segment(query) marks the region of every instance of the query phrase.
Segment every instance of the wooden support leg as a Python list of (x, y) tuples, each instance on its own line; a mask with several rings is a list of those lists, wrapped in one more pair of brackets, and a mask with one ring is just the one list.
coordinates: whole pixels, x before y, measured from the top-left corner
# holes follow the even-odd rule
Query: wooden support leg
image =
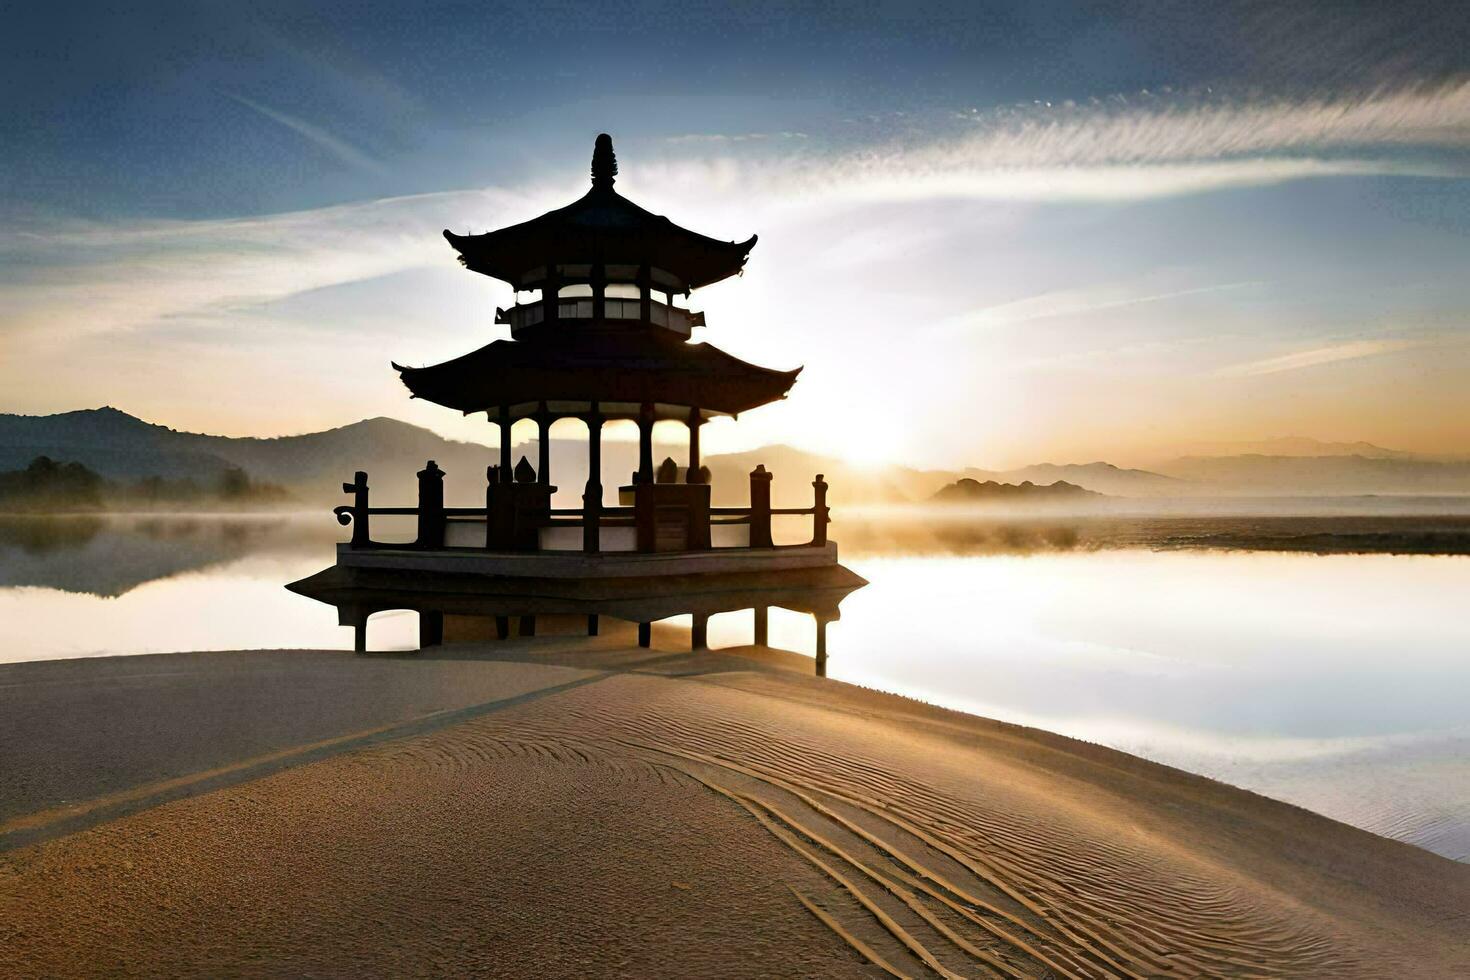
[(708, 648), (707, 637), (707, 629), (708, 617), (696, 614), (693, 618), (691, 633), (691, 650), (700, 651)]
[(597, 614), (588, 614), (586, 619), (587, 623), (587, 635), (594, 637), (599, 635), (599, 618)]
[(641, 621), (638, 625), (638, 646), (642, 648), (649, 648), (651, 645), (651, 623)]
[(360, 654), (367, 653), (367, 617), (363, 616), (354, 623), (354, 652)]
[(425, 610), (419, 612), (419, 644), (422, 649), (443, 644), (444, 628), (444, 616), (442, 612)]
[(756, 606), (753, 611), (754, 624), (753, 633), (753, 644), (760, 646), (769, 646), (769, 607), (763, 606)]
[(822, 619), (816, 619), (816, 641), (815, 645), (816, 655), (816, 676), (821, 677), (827, 677), (827, 663), (828, 659), (826, 637), (827, 620)]
[(534, 637), (536, 634), (536, 617), (533, 615), (522, 615), (519, 620), (519, 635), (525, 637)]
[(499, 640), (507, 640), (510, 634), (510, 622), (508, 616), (495, 616), (496, 635)]

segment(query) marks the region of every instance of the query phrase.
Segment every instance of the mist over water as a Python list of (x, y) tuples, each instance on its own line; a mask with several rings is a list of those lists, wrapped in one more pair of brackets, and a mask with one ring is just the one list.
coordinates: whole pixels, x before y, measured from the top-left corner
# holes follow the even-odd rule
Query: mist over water
[[(843, 512), (832, 530), (847, 564), (872, 583), (849, 597), (829, 632), (829, 676), (954, 708), (1087, 739), (1239, 785), (1459, 859), (1470, 858), (1470, 737), (1462, 706), (1470, 689), (1470, 620), (1462, 611), (1470, 580), (1470, 516), (1417, 512), (1402, 501), (1388, 501), (1379, 514), (1292, 516), (1271, 507), (1225, 516), (1201, 513), (996, 515), (927, 510)], [(9, 661), (213, 649), (350, 647), (351, 636), (330, 610), (281, 587), (328, 564), (341, 530), (328, 515), (0, 517), (0, 659)], [(390, 612), (372, 618), (369, 638), (374, 649), (413, 649), (417, 642), (417, 616)], [(807, 616), (771, 611), (771, 644), (811, 654), (814, 630)], [(714, 616), (709, 639), (715, 647), (751, 642), (750, 613)], [(794, 541), (810, 526), (794, 520), (782, 533)]]

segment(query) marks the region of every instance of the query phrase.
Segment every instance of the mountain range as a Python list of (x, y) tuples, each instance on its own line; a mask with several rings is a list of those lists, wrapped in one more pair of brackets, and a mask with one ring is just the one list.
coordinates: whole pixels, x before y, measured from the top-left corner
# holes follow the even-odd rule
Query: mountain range
[[(984, 483), (1049, 485), (1061, 481), (1112, 497), (1329, 496), (1365, 494), (1470, 495), (1470, 460), (1428, 457), (1361, 443), (1322, 443), (1296, 436), (1259, 443), (1197, 445), (1195, 453), (1162, 461), (1148, 469), (1126, 469), (1101, 461), (1077, 464), (1042, 463), (1010, 470), (932, 470), (898, 466), (867, 467), (781, 445), (705, 457), (713, 476), (715, 505), (740, 505), (748, 500), (748, 474), (759, 463), (775, 474), (772, 503), (781, 507), (809, 506), (815, 474), (822, 473), (831, 487), (830, 502), (840, 505), (872, 505), (926, 501), (942, 488), (963, 479)], [(482, 500), (485, 466), (498, 461), (497, 450), (480, 444), (448, 440), (428, 430), (389, 418), (374, 418), (315, 433), (269, 438), (220, 436), (177, 431), (108, 407), (40, 416), (0, 415), (0, 470), (20, 469), (38, 455), (82, 463), (110, 479), (128, 481), (152, 475), (210, 480), (231, 466), (243, 468), (254, 479), (282, 485), (307, 504), (341, 501), (341, 484), (357, 470), (368, 470), (376, 502), (411, 503), (415, 490), (414, 473), (432, 458), (447, 472), (446, 497), (455, 506)], [(564, 507), (579, 497), (585, 478), (586, 445), (579, 440), (551, 440), (551, 475)], [(610, 498), (636, 466), (636, 445), (604, 438), (604, 481)], [(538, 459), (535, 440), (515, 445), (513, 455)], [(678, 459), (683, 450), (655, 446), (659, 459), (668, 451)]]

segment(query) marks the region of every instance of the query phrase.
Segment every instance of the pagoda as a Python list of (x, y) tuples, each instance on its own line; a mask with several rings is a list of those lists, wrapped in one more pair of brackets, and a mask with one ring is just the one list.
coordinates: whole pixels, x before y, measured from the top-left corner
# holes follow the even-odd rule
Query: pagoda
[[(372, 507), (366, 472), (343, 486), (354, 502), (336, 509), (339, 522), (354, 528), (334, 567), (288, 587), (337, 606), (344, 624), (357, 626), (357, 649), (365, 649), (365, 619), (372, 611), (406, 607), (420, 611), (423, 646), (442, 640), (444, 615), (492, 616), (502, 637), (513, 614), (533, 633), (535, 612), (585, 612), (591, 633), (602, 614), (637, 620), (644, 646), (650, 621), (683, 612), (694, 614), (694, 647), (704, 646), (704, 618), (727, 607), (756, 609), (756, 642), (765, 643), (765, 607), (778, 603), (815, 614), (823, 649), (825, 621), (836, 618), (836, 602), (863, 581), (837, 564), (836, 545), (827, 539), (826, 482), (816, 475), (811, 508), (772, 508), (771, 475), (760, 465), (750, 475), (750, 506), (729, 509), (711, 506), (711, 474), (700, 457), (700, 427), (715, 416), (735, 416), (786, 397), (800, 372), (757, 366), (691, 337), (705, 317), (676, 303), (694, 290), (740, 274), (757, 238), (733, 243), (706, 237), (640, 207), (614, 190), (618, 167), (609, 135), (595, 139), (590, 189), (579, 200), (530, 220), (481, 235), (444, 234), (466, 269), (508, 283), (519, 300), (496, 314), (496, 323), (508, 325), (510, 336), (443, 363), (422, 367), (393, 366), (412, 395), (467, 414), (483, 413), (499, 427), (499, 461), (487, 467), (484, 508), (445, 507), (443, 473), (432, 460), (419, 473), (418, 507)], [(586, 423), (588, 472), (578, 508), (553, 508), (550, 426), (565, 417)], [(638, 467), (608, 506), (602, 479), (602, 427), (611, 420), (633, 420), (639, 431)], [(678, 420), (689, 428), (687, 465), (653, 461), (653, 426), (659, 420)], [(416, 518), (413, 541), (376, 542), (370, 531), (374, 515)], [(512, 426), (525, 418), (538, 425), (538, 463), (512, 461)], [(810, 539), (776, 544), (771, 519), (802, 516), (810, 520)]]

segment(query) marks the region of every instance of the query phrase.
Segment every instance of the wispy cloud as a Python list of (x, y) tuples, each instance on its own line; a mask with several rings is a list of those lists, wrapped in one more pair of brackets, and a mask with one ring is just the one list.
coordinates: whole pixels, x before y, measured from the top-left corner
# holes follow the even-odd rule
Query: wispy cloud
[(352, 167), (379, 175), (387, 175), (388, 169), (383, 163), (356, 147), (319, 126), (236, 93), (224, 92), (227, 97), (290, 129)]
[(156, 325), (180, 316), (268, 302), (314, 289), (367, 279), (417, 267), (449, 263), (453, 257), (437, 234), (444, 226), (462, 227), (464, 214), (492, 217), (502, 214), (516, 196), (492, 192), (453, 192), (376, 200), (320, 209), (248, 218), (191, 221), (61, 222), (42, 227), (8, 228), (0, 238), (0, 333), (9, 344), (27, 337), (47, 338), (47, 342)]
[(666, 160), (656, 175), (661, 186), (692, 188), (739, 184), (746, 190), (863, 200), (911, 200), (944, 197), (1039, 201), (1143, 199), (1336, 175), (1470, 177), (1470, 79), (1428, 88), (1411, 87), (1341, 99), (1323, 99), (1199, 102), (1136, 106), (1121, 102), (980, 114), (967, 123), (970, 132), (838, 154), (735, 159), (699, 157)]
[(1100, 311), (1160, 302), (1179, 298), (1239, 289), (1260, 284), (1253, 280), (1161, 292), (1138, 293), (1125, 286), (1109, 286), (1086, 289), (1052, 291), (1021, 299), (976, 310), (941, 322), (936, 328), (945, 333), (957, 333), (967, 330), (1003, 326), (1043, 319), (1081, 316)]
[(1214, 372), (1217, 377), (1244, 377), (1274, 374), (1403, 351), (1428, 345), (1431, 341), (1423, 339), (1367, 339), (1323, 346), (1284, 355), (1227, 366)]
[(1409, 145), (1458, 149), (1470, 148), (1470, 79), (1427, 89), (1413, 88), (1375, 92), (1353, 98), (1211, 102), (1136, 107), (1123, 104), (1060, 108), (1039, 115), (1020, 113), (1013, 118), (976, 116), (978, 132), (939, 152), (998, 167), (1023, 167), (1041, 165), (1092, 166), (1126, 163), (1173, 163), (1302, 151), (1310, 153)]

